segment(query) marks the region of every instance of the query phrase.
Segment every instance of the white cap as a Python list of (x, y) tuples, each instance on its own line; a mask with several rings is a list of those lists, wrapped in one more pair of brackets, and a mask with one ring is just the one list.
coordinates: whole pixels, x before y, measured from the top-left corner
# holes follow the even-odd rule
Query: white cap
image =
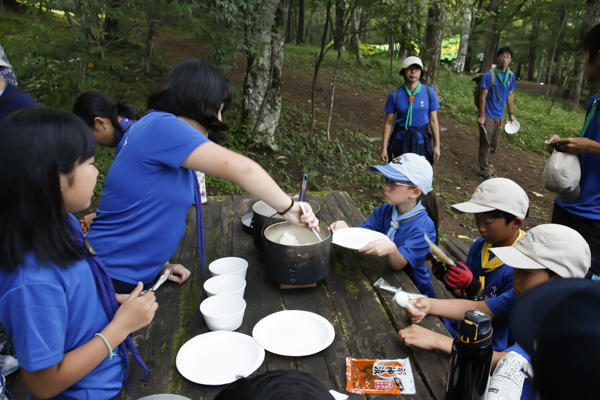
[(425, 157), (412, 153), (407, 153), (395, 158), (387, 165), (370, 166), (371, 170), (379, 172), (389, 179), (406, 182), (410, 182), (420, 188), (424, 195), (429, 193), (432, 189), (433, 171), (432, 167)]
[(413, 65), (417, 65), (422, 69), (423, 69), (423, 65), (422, 61), (419, 57), (413, 56), (409, 56), (411, 57), (408, 57), (403, 60), (402, 67), (400, 71), (400, 75), (403, 75), (404, 70), (408, 68)]
[(494, 248), (488, 250), (504, 263), (518, 269), (548, 269), (564, 278), (572, 277), (577, 278), (584, 278), (591, 264), (591, 255), (589, 245), (581, 235), (573, 229), (559, 224), (543, 224), (531, 229), (519, 239), (513, 246)]
[(483, 213), (496, 210), (500, 210), (513, 215), (518, 218), (525, 219), (529, 206), (529, 200), (525, 191), (516, 183), (510, 179), (502, 178), (494, 178), (485, 181), (478, 186), (471, 198), (468, 202), (452, 205), (452, 209), (461, 213)]
[(1, 58), (0, 59), (0, 67), (5, 67), (12, 68), (12, 65), (11, 65), (5, 60)]
[(559, 152), (555, 150), (547, 162), (542, 177), (545, 188), (550, 191), (558, 194), (558, 198), (565, 203), (573, 203), (579, 198), (580, 194), (579, 182), (581, 177), (581, 171), (579, 159), (577, 155)]

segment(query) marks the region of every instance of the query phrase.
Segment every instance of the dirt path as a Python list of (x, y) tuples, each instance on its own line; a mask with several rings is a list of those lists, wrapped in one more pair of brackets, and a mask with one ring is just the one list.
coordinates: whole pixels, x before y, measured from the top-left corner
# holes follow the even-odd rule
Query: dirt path
[[(455, 237), (461, 234), (475, 240), (479, 236), (468, 217), (454, 215), (448, 210), (451, 204), (468, 200), (473, 191), (483, 181), (478, 175), (477, 157), (478, 143), (478, 134), (475, 124), (467, 126), (446, 117), (443, 106), (439, 113), (442, 147), (442, 158), (434, 167), (434, 188), (438, 196), (441, 220), (440, 225), (442, 237)], [(543, 188), (541, 177), (545, 161), (543, 155), (508, 145), (505, 140), (501, 140), (494, 164), (498, 175), (514, 180), (526, 190), (530, 200), (530, 213), (524, 227), (529, 228), (549, 221), (554, 196)], [(332, 135), (342, 134), (344, 126), (363, 133), (372, 139), (380, 137), (384, 119), (383, 109), (388, 93), (374, 90), (362, 90), (350, 83), (337, 83), (332, 128)], [(310, 93), (313, 74), (306, 71), (284, 68), (282, 76), (284, 101), (292, 104), (307, 114), (311, 113)], [(179, 39), (167, 36), (163, 36), (157, 39), (156, 48), (163, 58), (169, 59), (176, 63), (191, 57), (208, 57), (200, 39)], [(326, 121), (331, 93), (331, 78), (320, 76), (316, 98), (316, 113), (318, 121)], [(234, 86), (238, 88), (242, 86), (246, 67), (244, 57), (238, 57), (238, 67), (229, 72), (228, 76)]]

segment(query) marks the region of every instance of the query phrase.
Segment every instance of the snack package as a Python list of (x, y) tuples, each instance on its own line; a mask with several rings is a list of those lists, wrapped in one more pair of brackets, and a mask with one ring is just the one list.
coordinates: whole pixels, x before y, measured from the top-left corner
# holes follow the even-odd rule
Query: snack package
[(411, 366), (408, 358), (404, 359), (388, 360), (360, 359), (346, 358), (347, 370), (347, 391), (352, 393), (361, 394), (402, 394), (409, 395), (416, 394), (416, 390)]

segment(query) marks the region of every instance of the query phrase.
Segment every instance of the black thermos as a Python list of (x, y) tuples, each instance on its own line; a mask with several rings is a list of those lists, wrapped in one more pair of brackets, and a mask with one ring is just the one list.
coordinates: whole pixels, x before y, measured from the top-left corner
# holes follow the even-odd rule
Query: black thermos
[(464, 320), (459, 324), (458, 332), (453, 342), (451, 360), (446, 389), (445, 400), (485, 400), (490, 376), (491, 363), (493, 358), (492, 335), (492, 321), (490, 317), (479, 311), (467, 311)]

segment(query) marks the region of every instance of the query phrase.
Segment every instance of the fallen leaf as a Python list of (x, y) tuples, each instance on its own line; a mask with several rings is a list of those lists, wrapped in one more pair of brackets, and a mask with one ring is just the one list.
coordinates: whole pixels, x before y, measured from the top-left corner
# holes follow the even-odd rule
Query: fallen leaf
[(535, 191), (531, 191), (531, 193), (535, 195), (537, 197), (544, 197), (544, 195), (536, 192)]
[(466, 240), (470, 240), (470, 238), (464, 235), (458, 235), (457, 238)]

